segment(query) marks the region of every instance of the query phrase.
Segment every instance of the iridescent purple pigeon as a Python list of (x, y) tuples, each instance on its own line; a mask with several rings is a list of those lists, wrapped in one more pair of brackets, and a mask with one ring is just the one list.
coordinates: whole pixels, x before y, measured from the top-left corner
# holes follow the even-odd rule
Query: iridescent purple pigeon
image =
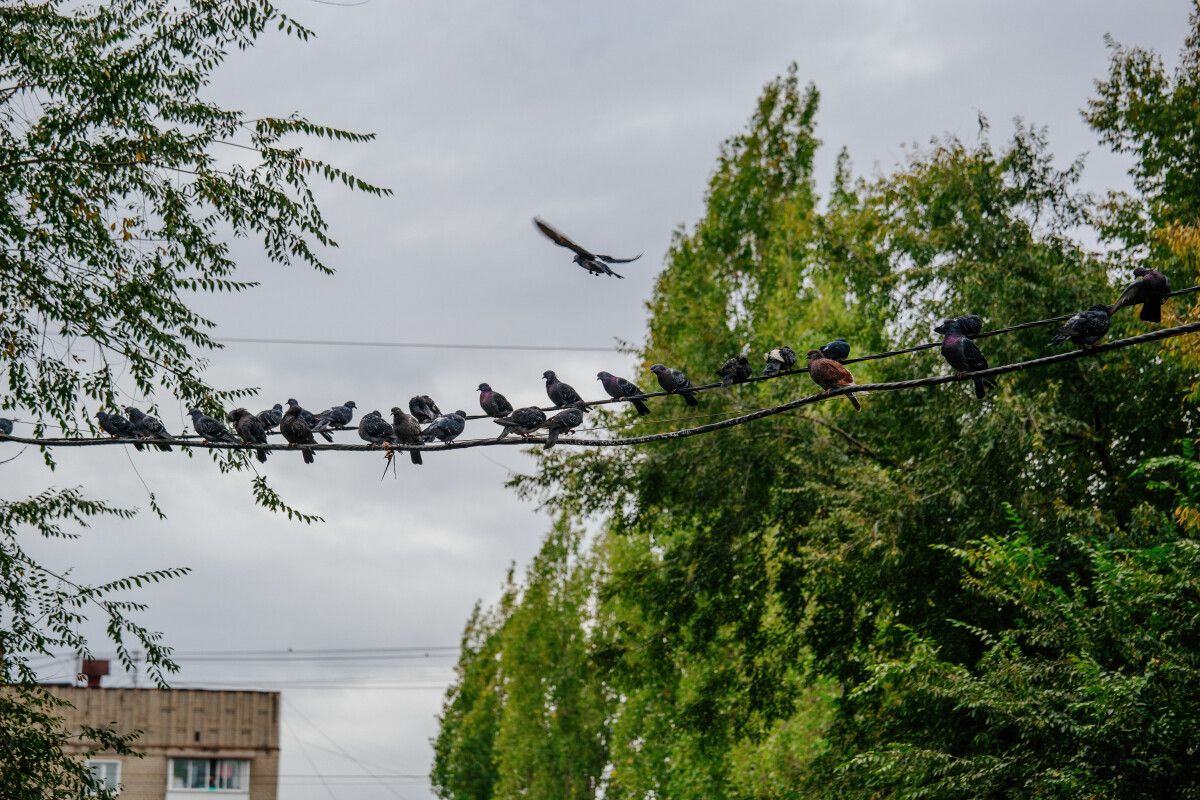
[(1171, 290), (1169, 279), (1157, 270), (1139, 267), (1134, 269), (1135, 280), (1128, 285), (1111, 308), (1110, 315), (1123, 307), (1142, 304), (1140, 319), (1146, 322), (1157, 323), (1161, 322), (1161, 306)]
[(486, 383), (481, 383), (478, 387), (480, 394), (479, 402), (483, 411), (489, 416), (495, 418), (505, 416), (512, 412), (513, 408), (507, 399), (501, 394), (495, 391)]
[(596, 374), (607, 394), (615, 399), (624, 399), (633, 404), (639, 416), (649, 414), (650, 410), (640, 398), (645, 394), (640, 388), (628, 380), (611, 374), (604, 370)]
[[(988, 365), (986, 359), (974, 341), (962, 333), (959, 320), (945, 320), (939, 327), (944, 336), (940, 352), (953, 369), (960, 373), (973, 372), (987, 369)], [(982, 399), (985, 395), (987, 387), (994, 387), (996, 383), (992, 377), (974, 379), (976, 397)]]
[(651, 372), (655, 374), (660, 385), (666, 392), (679, 394), (691, 408), (699, 405), (692, 391), (693, 386), (683, 372), (677, 369), (667, 367), (661, 364), (653, 364), (650, 368)]
[(546, 391), (549, 398), (556, 408), (567, 407), (583, 400), (573, 387), (558, 380), (554, 371), (548, 370), (543, 373), (543, 377), (546, 381)]

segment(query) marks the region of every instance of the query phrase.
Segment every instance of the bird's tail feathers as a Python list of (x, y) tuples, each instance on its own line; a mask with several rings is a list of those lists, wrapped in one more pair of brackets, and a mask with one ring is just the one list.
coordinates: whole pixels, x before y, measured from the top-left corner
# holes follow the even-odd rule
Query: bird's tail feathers
[(691, 392), (680, 392), (689, 407), (696, 407), (699, 405), (698, 401), (695, 397)]
[(1162, 305), (1161, 301), (1148, 301), (1143, 303), (1139, 316), (1142, 321), (1153, 323), (1157, 323), (1161, 322), (1161, 311)]
[(333, 442), (333, 438), (332, 434), (325, 430), (321, 429), (313, 429), (317, 432), (328, 442), (331, 443)]
[(420, 465), (423, 463), (420, 451), (414, 450), (409, 450), (410, 454), (411, 462), (415, 465)]
[(647, 415), (651, 412), (642, 400), (631, 398), (630, 401), (633, 404), (639, 415)]
[(309, 448), (302, 448), (302, 453), (303, 459), (305, 464), (313, 464), (315, 459), (313, 451)]

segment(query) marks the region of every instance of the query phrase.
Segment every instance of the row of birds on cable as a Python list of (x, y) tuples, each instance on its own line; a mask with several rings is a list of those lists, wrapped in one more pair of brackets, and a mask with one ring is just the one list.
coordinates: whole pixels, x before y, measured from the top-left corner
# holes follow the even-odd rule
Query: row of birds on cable
[[(281, 404), (255, 414), (244, 408), (233, 409), (225, 417), (234, 430), (195, 407), (189, 411), (195, 432), (209, 442), (260, 445), (255, 454), (260, 462), (268, 460), (267, 433), (276, 427), (291, 446), (300, 446), (305, 463), (313, 463), (314, 433), (332, 443), (331, 430), (349, 427), (358, 406), (351, 400), (314, 415), (289, 398), (286, 412)], [(543, 372), (547, 396), (559, 412), (550, 417), (538, 406), (516, 408), (486, 382), (478, 385), (480, 408), (502, 428), (499, 439), (515, 434), (527, 437), (543, 429), (548, 433), (544, 448), (551, 449), (562, 435), (579, 427), (590, 408), (572, 386), (560, 380), (554, 371)], [(408, 411), (392, 406), (390, 423), (377, 410), (362, 416), (357, 427), (360, 438), (372, 445), (414, 445), (453, 441), (465, 430), (466, 411), (443, 414), (429, 395), (418, 395), (409, 400)], [(1161, 322), (1161, 306), (1170, 290), (1169, 280), (1158, 270), (1136, 268), (1134, 279), (1111, 306), (1095, 305), (1070, 317), (1051, 333), (1050, 347), (1070, 341), (1081, 347), (1091, 347), (1108, 332), (1113, 314), (1123, 307), (1141, 305), (1140, 318), (1147, 322)], [(982, 332), (983, 322), (979, 315), (969, 314), (944, 320), (932, 329), (943, 336), (940, 353), (959, 374), (988, 370), (988, 362), (973, 339)], [(96, 415), (101, 429), (115, 438), (129, 439), (140, 452), (146, 444), (168, 451), (177, 440), (157, 418), (129, 405), (124, 416), (99, 411)], [(850, 345), (844, 337), (805, 352), (809, 377), (827, 393), (854, 385), (853, 376), (843, 363), (850, 355)], [(611, 399), (632, 403), (639, 416), (650, 414), (645, 391), (627, 379), (602, 371), (596, 376)], [(683, 371), (659, 363), (650, 367), (664, 393), (679, 395), (689, 407), (697, 407), (696, 388)], [(752, 379), (754, 370), (745, 354), (728, 359), (717, 372), (725, 389)], [(773, 377), (791, 370), (799, 360), (792, 348), (782, 345), (765, 354), (766, 365), (760, 377)], [(990, 376), (973, 378), (976, 396), (981, 399), (995, 383)], [(12, 434), (12, 420), (0, 418), (0, 435)], [(413, 464), (422, 464), (420, 451), (409, 450)], [(844, 396), (860, 411), (859, 399), (849, 392)]]

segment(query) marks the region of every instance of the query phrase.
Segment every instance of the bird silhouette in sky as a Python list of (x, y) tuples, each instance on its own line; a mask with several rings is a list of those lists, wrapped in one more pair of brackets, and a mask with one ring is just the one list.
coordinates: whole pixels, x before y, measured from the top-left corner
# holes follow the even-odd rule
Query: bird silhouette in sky
[(535, 217), (533, 221), (536, 227), (547, 237), (556, 244), (571, 250), (576, 254), (572, 261), (595, 275), (605, 274), (618, 278), (625, 277), (610, 269), (609, 264), (620, 263), (629, 263), (638, 259), (644, 254), (640, 253), (632, 258), (623, 259), (605, 255), (593, 253), (580, 246), (539, 218)]

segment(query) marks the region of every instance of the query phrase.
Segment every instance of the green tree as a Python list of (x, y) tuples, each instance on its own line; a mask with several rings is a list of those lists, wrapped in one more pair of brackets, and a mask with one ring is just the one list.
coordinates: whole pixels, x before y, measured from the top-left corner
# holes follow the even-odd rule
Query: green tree
[[(311, 34), (264, 0), (118, 0), (92, 5), (52, 0), (0, 4), (0, 372), (4, 379), (0, 410), (15, 410), (19, 419), (34, 421), (34, 436), (55, 425), (68, 434), (94, 430), (90, 411), (115, 405), (117, 382), (129, 379), (145, 397), (165, 392), (185, 403), (213, 410), (249, 390), (216, 388), (203, 381), (204, 353), (219, 347), (206, 332), (214, 325), (191, 308), (195, 292), (242, 292), (254, 284), (239, 280), (228, 237), (257, 237), (270, 261), (331, 271), (320, 259), (320, 248), (335, 246), (309, 186), (315, 176), (376, 195), (387, 193), (305, 153), (297, 137), (365, 142), (372, 137), (314, 124), (300, 116), (256, 117), (220, 107), (204, 97), (211, 76), (232, 48), (245, 49), (273, 26), (304, 40)], [(129, 616), (142, 608), (122, 593), (184, 571), (162, 570), (94, 586), (78, 585), (34, 560), (20, 542), (26, 536), (71, 537), (97, 515), (123, 519), (134, 513), (85, 496), (79, 489), (49, 489), (31, 498), (0, 497), (0, 680), (14, 687), (0, 708), (0, 744), (6, 753), (0, 791), (6, 797), (79, 796), (86, 774), (54, 744), (66, 735), (47, 721), (52, 702), (38, 691), (28, 657), (61, 649), (88, 652), (79, 626), (89, 614), (100, 613), (122, 664), (134, 668), (126, 641), (133, 638), (158, 682), (174, 667), (158, 633), (142, 628)], [(268, 507), (294, 514), (259, 476), (252, 482), (256, 500)], [(215, 459), (226, 470), (246, 467), (248, 455), (232, 451)], [(44, 463), (53, 470), (53, 455), (43, 448)]]

